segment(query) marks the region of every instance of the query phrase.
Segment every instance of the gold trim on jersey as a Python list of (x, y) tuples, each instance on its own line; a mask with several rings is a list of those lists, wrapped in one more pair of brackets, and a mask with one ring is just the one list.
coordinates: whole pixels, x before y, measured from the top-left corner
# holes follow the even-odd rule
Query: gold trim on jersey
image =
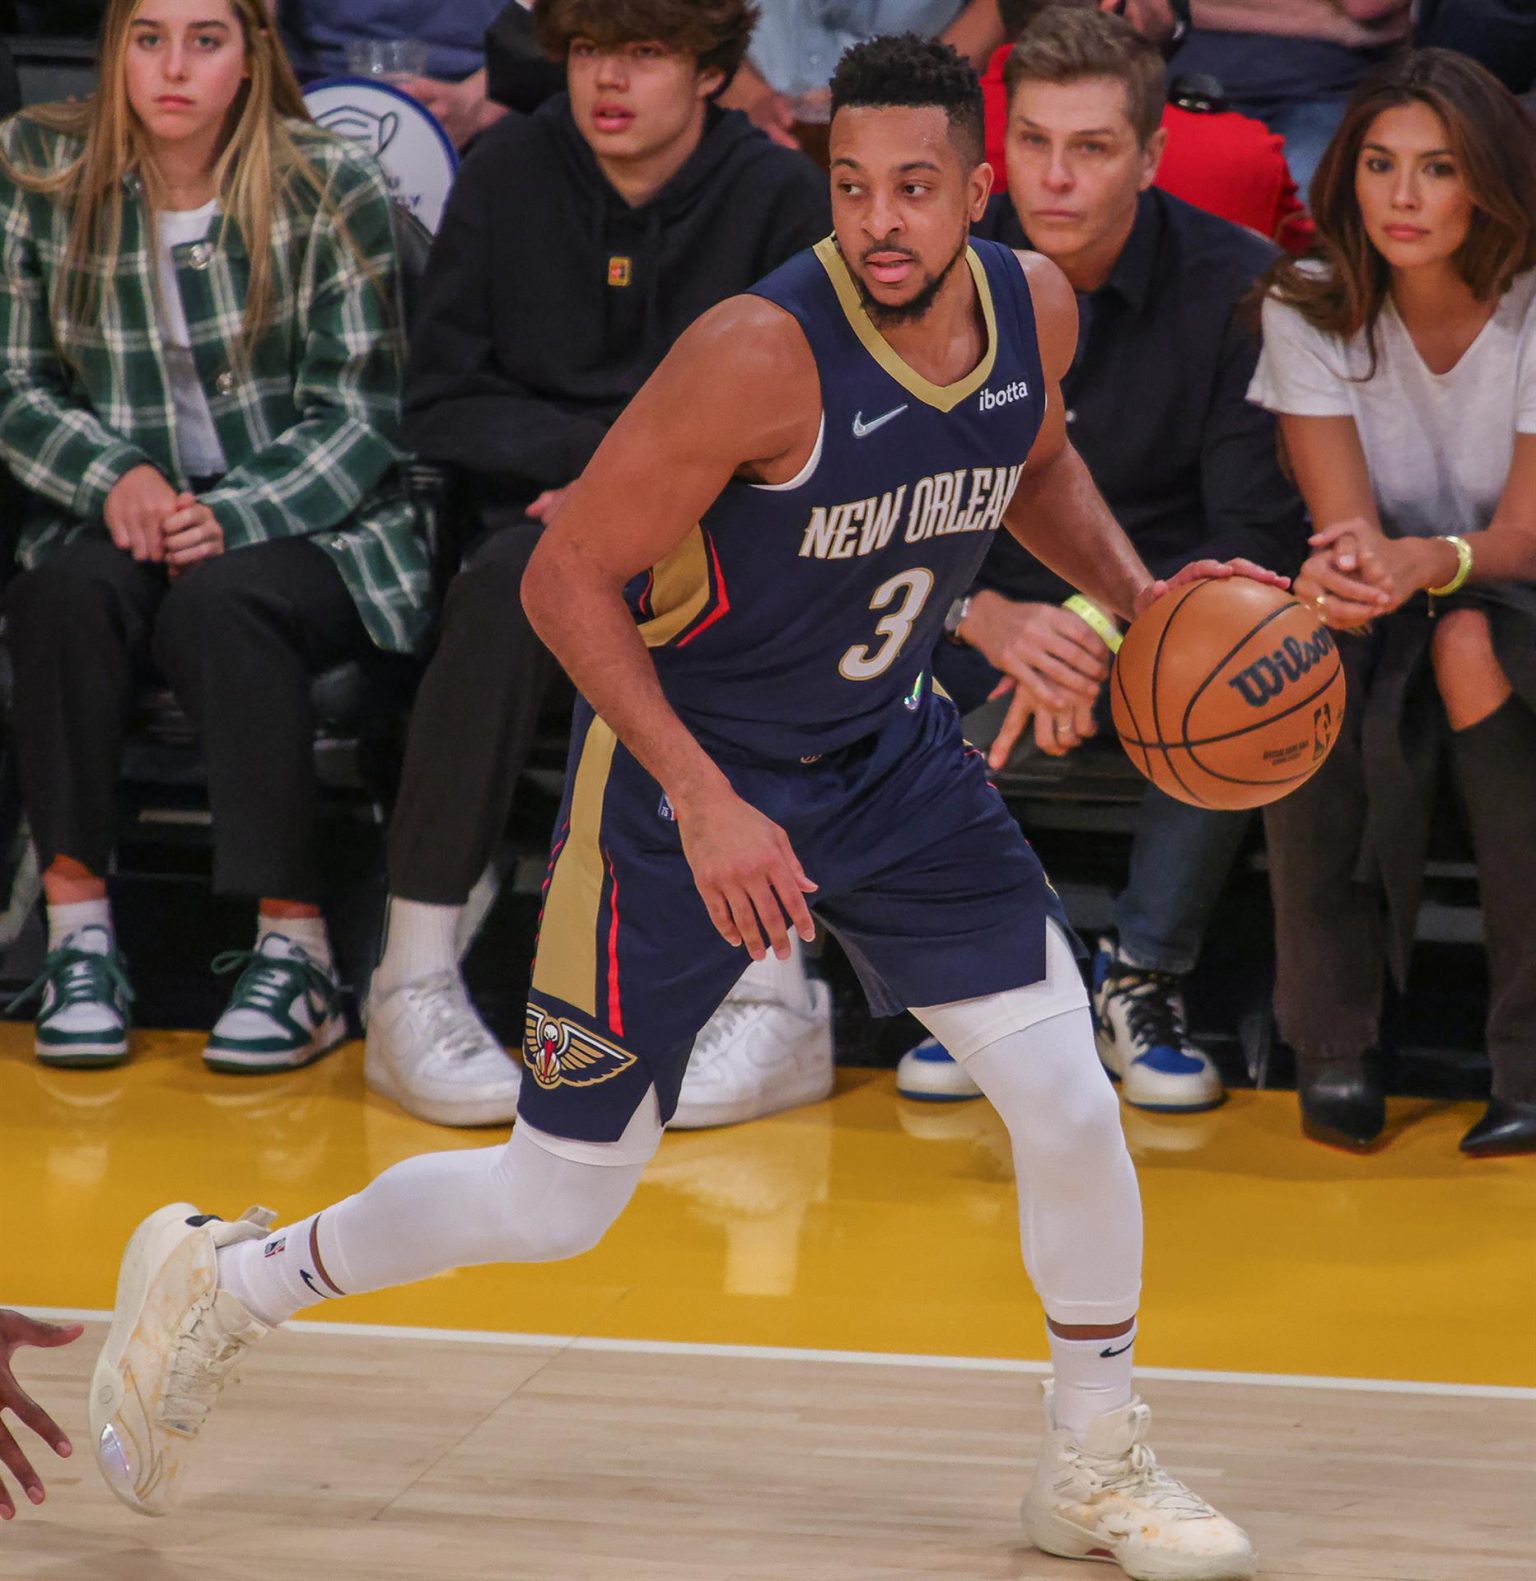
[(616, 744), (615, 732), (599, 717), (589, 727), (578, 763), (565, 842), (556, 858), (545, 899), (532, 986), (590, 1016), (596, 1015), (599, 910), (605, 873), (600, 837), (604, 799)]
[(880, 334), (865, 309), (856, 284), (832, 235), (817, 243), (813, 249), (831, 281), (846, 318), (866, 350), (892, 378), (915, 397), (945, 413), (979, 390), (992, 375), (997, 353), (998, 338), (995, 308), (984, 266), (973, 248), (967, 247), (966, 257), (974, 279), (982, 309), (987, 339), (987, 351), (975, 369), (958, 382), (945, 386), (937, 385), (912, 369)]
[(649, 601), (653, 614), (637, 627), (647, 647), (660, 647), (673, 640), (705, 610), (710, 594), (708, 559), (702, 529), (696, 526), (654, 569)]

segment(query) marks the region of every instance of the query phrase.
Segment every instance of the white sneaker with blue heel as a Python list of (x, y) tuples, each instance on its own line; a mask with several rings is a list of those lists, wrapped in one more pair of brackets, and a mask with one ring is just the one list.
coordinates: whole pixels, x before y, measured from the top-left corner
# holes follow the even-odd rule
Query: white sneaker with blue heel
[(981, 1097), (981, 1090), (960, 1063), (956, 1061), (936, 1038), (928, 1037), (902, 1056), (897, 1068), (896, 1089), (902, 1097), (919, 1101), (936, 1102), (957, 1102)]
[(1091, 994), (1095, 1040), (1102, 1063), (1121, 1088), (1126, 1102), (1134, 1107), (1161, 1112), (1195, 1112), (1214, 1108), (1226, 1100), (1222, 1080), (1210, 1056), (1189, 1039), (1180, 976), (1140, 967), (1121, 955), (1113, 939), (1101, 938), (1093, 962)]

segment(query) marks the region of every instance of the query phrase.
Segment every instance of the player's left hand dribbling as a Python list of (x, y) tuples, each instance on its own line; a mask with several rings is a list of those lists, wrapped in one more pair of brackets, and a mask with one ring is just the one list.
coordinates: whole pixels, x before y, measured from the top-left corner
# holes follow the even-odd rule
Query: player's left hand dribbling
[(770, 948), (779, 959), (787, 959), (791, 953), (790, 928), (809, 943), (816, 930), (804, 897), (818, 888), (803, 871), (785, 830), (733, 793), (725, 793), (702, 804), (676, 806), (683, 848), (698, 889), (716, 928), (729, 945), (746, 948), (753, 961), (764, 959)]

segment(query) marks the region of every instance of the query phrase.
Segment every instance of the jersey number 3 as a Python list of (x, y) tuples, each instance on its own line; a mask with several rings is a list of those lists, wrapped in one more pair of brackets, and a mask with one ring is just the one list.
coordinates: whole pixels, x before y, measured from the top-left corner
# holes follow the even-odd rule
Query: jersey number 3
[(847, 650), (838, 664), (841, 675), (851, 681), (867, 681), (880, 676), (894, 663), (904, 646), (933, 589), (935, 576), (925, 568), (916, 568), (891, 577), (876, 589), (870, 601), (870, 610), (879, 611), (895, 604), (895, 608), (876, 623), (874, 635), (882, 639), (877, 647), (858, 643)]

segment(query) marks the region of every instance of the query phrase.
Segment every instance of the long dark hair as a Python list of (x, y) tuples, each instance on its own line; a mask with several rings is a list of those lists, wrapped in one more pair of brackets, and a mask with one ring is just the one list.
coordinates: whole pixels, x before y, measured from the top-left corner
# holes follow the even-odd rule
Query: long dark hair
[(1390, 268), (1368, 236), (1354, 187), (1362, 142), (1378, 114), (1401, 105), (1422, 102), (1441, 118), (1474, 209), (1468, 233), (1452, 260), (1457, 273), (1481, 302), (1501, 297), (1517, 274), (1536, 265), (1536, 120), (1487, 69), (1457, 52), (1429, 47), (1397, 55), (1362, 81), (1316, 171), (1309, 194), (1324, 270), (1308, 269), (1287, 258), (1274, 263), (1261, 283), (1260, 292), (1296, 308), (1313, 327), (1347, 340), (1364, 329), (1374, 351), (1374, 330), (1390, 286)]

